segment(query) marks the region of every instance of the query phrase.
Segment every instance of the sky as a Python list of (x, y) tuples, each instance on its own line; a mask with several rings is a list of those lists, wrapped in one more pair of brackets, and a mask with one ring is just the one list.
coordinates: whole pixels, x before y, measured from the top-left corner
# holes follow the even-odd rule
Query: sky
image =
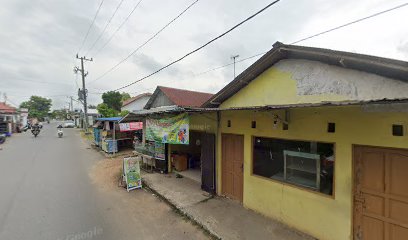
[[(0, 101), (3, 101), (5, 92), (9, 104), (18, 105), (34, 94), (53, 99), (53, 109), (68, 107), (69, 96), (77, 97), (77, 89), (82, 86), (81, 76), (73, 72), (74, 66), (80, 66), (80, 61), (74, 57), (78, 54), (94, 60), (85, 62), (85, 69), (88, 73), (86, 80), (90, 104), (96, 105), (101, 102), (101, 93), (124, 86), (143, 77), (200, 46), (269, 4), (271, 0), (199, 0), (180, 17), (111, 72), (105, 73), (139, 47), (196, 0), (104, 0), (93, 26), (89, 28), (102, 0), (0, 0)], [(218, 91), (234, 78), (233, 65), (202, 74), (208, 70), (231, 63), (231, 56), (239, 55), (238, 60), (270, 50), (276, 41), (288, 44), (311, 35), (407, 2), (399, 0), (282, 0), (276, 4), (227, 35), (193, 55), (153, 76), (122, 90), (134, 95), (146, 92), (153, 92), (157, 85), (214, 93)], [(408, 6), (299, 43), (299, 45), (325, 48), (372, 55), (408, 61)], [(237, 75), (256, 61), (259, 57), (235, 64)], [(121, 28), (116, 31), (133, 9), (139, 2), (139, 5)], [(79, 104), (74, 102), (74, 107), (79, 108)], [(85, 40), (88, 29), (89, 33)]]

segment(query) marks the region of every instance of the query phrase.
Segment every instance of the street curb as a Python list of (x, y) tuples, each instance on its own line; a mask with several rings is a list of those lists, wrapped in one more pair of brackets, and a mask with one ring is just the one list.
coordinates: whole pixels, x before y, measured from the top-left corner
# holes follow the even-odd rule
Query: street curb
[(220, 240), (222, 239), (218, 234), (208, 228), (202, 223), (194, 218), (191, 214), (186, 211), (181, 207), (178, 206), (158, 192), (153, 188), (142, 178), (142, 181), (143, 187), (151, 191), (152, 192), (171, 207), (180, 215), (186, 218), (191, 222), (199, 227), (207, 234), (213, 239)]

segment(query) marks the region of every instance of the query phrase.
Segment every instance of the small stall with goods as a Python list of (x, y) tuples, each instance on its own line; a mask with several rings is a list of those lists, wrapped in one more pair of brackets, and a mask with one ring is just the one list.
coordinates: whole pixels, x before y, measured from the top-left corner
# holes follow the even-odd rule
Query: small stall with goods
[(115, 153), (121, 150), (126, 149), (132, 149), (135, 139), (140, 139), (141, 137), (143, 127), (141, 123), (120, 123), (121, 117), (112, 117), (110, 118), (97, 118), (95, 123), (93, 127), (94, 129), (94, 141), (95, 145), (100, 147), (101, 149), (107, 153)]

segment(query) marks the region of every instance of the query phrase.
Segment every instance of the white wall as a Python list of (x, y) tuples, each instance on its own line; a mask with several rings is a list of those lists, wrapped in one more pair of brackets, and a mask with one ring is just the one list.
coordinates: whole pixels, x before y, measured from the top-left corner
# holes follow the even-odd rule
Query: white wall
[(144, 96), (127, 105), (121, 108), (122, 111), (127, 110), (130, 112), (136, 111), (138, 110), (142, 110), (146, 104), (150, 97), (151, 96)]

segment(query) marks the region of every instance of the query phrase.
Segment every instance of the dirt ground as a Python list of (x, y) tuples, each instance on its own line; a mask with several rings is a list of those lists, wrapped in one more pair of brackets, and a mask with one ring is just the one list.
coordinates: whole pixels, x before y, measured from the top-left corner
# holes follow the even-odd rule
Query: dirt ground
[[(123, 157), (117, 157), (115, 158), (109, 158), (100, 161), (95, 164), (89, 173), (92, 183), (107, 197), (107, 201), (116, 203), (109, 208), (111, 213), (114, 213), (110, 220), (115, 220), (128, 231), (128, 236), (122, 239), (211, 239), (202, 230), (178, 214), (169, 206), (149, 191), (145, 189), (137, 189), (128, 193), (124, 187), (119, 187), (119, 179), (121, 178), (122, 164)], [(139, 238), (133, 238), (136, 233)]]

